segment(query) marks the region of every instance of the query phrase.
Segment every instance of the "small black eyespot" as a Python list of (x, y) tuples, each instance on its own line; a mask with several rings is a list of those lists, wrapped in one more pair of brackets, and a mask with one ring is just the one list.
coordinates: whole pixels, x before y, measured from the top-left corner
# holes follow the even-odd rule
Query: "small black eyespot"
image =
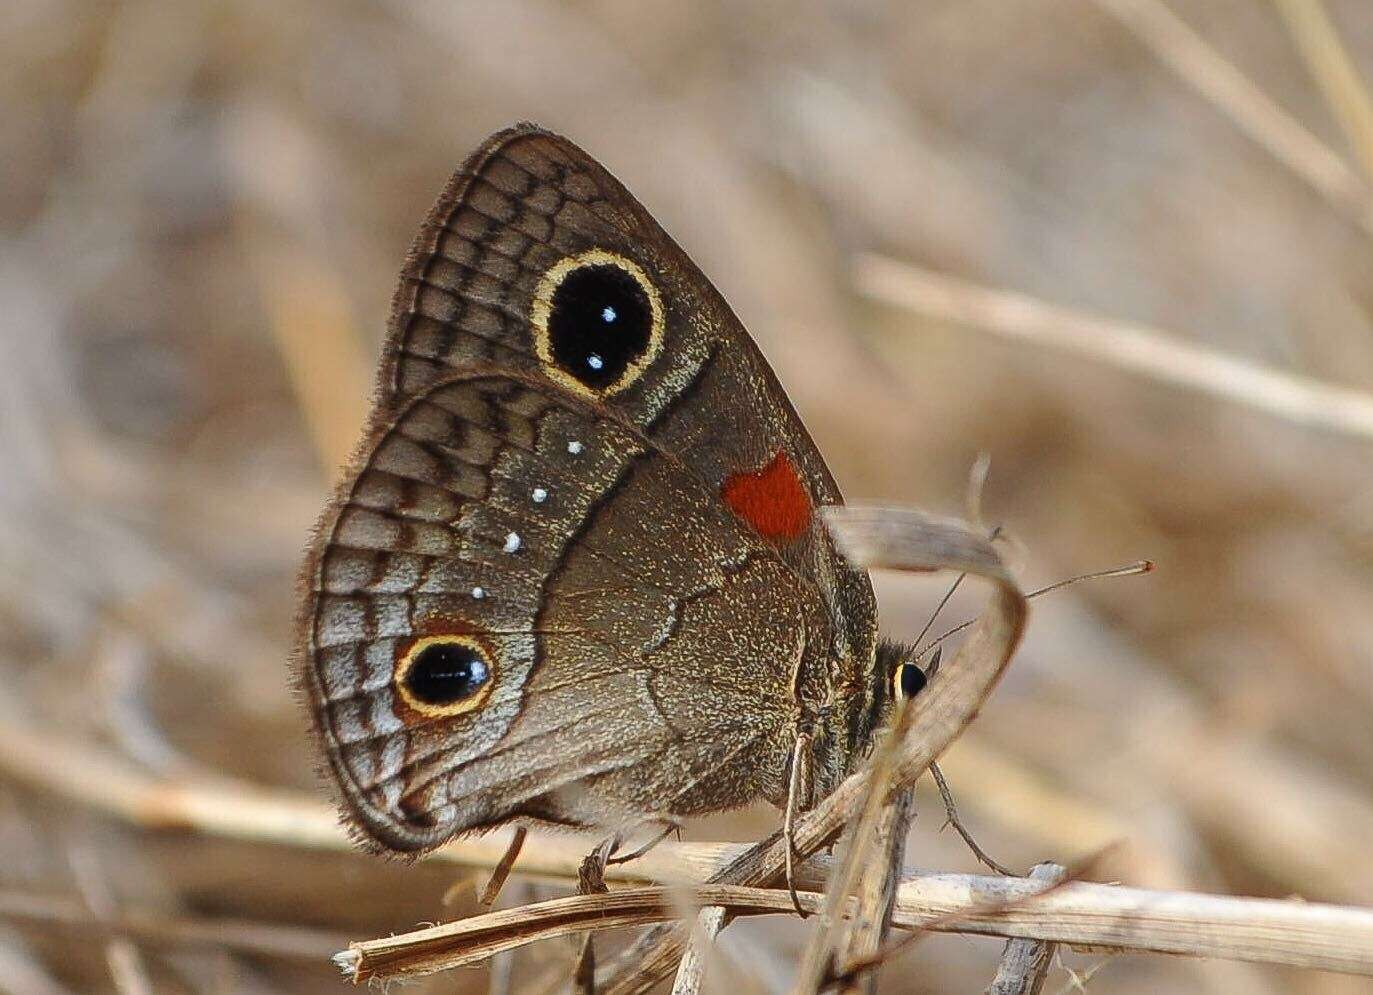
[(926, 685), (928, 681), (926, 676), (919, 666), (909, 663), (904, 663), (899, 667), (898, 682), (899, 692), (902, 697), (908, 699), (914, 698)]
[(476, 648), (464, 642), (431, 643), (423, 648), (410, 665), (404, 676), (406, 687), (418, 702), (437, 706), (450, 705), (474, 695), (490, 680), (491, 672), (488, 663)]
[(578, 381), (595, 390), (602, 390), (616, 383), (630, 366), (649, 349), (653, 326), (653, 311), (648, 295), (636, 277), (620, 266), (607, 263), (582, 266), (567, 273), (554, 291), (547, 323), (550, 352), (555, 363)]

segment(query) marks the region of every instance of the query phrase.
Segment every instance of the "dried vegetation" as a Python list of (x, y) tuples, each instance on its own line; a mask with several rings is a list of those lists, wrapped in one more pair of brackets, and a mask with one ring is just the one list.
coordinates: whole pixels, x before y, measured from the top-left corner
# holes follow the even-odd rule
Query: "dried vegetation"
[[(585, 841), (531, 839), (500, 904), (541, 909), (507, 916), (478, 938), (497, 945), (553, 921), (576, 933), (611, 900), (635, 923), (722, 903), (741, 915), (702, 956), (706, 990), (771, 991), (882, 949), (872, 904), (894, 884), (897, 925), (933, 924), (880, 969), (883, 991), (1027, 990), (1037, 951), (1022, 945), (997, 975), (1003, 943), (952, 929), (1200, 953), (1206, 960), (1058, 949), (1043, 991), (1364, 992), (1368, 979), (1302, 965), (1368, 971), (1368, 913), (1324, 906), (1373, 907), (1373, 460), (1373, 118), (1362, 79), (1373, 77), (1373, 7), (1358, 1), (948, 0), (908, 3), (344, 2), (10, 0), (0, 18), (0, 712), (0, 992), (335, 992), (342, 983), (329, 957), (352, 941), (468, 917), (504, 839), (481, 840), (410, 868), (346, 852), (321, 801), (284, 664), (297, 556), (331, 478), (357, 431), (394, 278), (413, 230), (449, 170), (486, 132), (526, 117), (571, 135), (617, 172), (715, 279), (769, 356), (850, 497), (957, 513), (973, 456), (993, 456), (983, 509), (1020, 543), (1002, 545), (1024, 587), (1145, 556), (1159, 564), (1152, 576), (1076, 586), (1040, 602), (1007, 678), (940, 762), (980, 843), (1013, 868), (1056, 859), (1071, 879), (1032, 902), (1021, 885), (984, 877), (921, 779), (900, 884), (855, 872), (863, 924), (846, 933), (815, 861), (800, 876), (815, 917), (799, 925), (753, 853), (752, 878), (701, 884), (749, 851), (738, 844), (672, 843), (613, 874), (611, 899), (563, 899)], [(573, 973), (576, 945), (556, 939), (502, 951), (484, 967), (414, 981), (414, 992), (553, 990)], [(891, 635), (917, 632), (947, 582), (884, 572), (878, 588)], [(688, 840), (757, 840), (776, 828), (777, 814), (759, 809), (691, 825)], [(861, 791), (813, 816), (811, 843), (863, 806)], [(890, 768), (900, 784), (935, 739), (905, 740)], [(609, 972), (626, 934), (605, 934), (595, 966)], [(875, 806), (871, 822), (890, 836), (907, 813)], [(951, 610), (972, 616), (983, 593), (970, 583)], [(1218, 896), (1179, 907), (1153, 892)]]

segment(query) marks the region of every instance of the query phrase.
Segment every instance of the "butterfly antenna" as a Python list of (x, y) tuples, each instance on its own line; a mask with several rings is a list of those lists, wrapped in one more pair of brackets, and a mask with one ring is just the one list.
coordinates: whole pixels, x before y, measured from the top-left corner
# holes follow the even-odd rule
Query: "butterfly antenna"
[[(966, 504), (967, 520), (975, 525), (980, 525), (982, 512), (982, 496), (990, 470), (990, 455), (982, 451), (975, 460), (970, 470)], [(959, 573), (931, 614), (925, 625), (914, 641), (914, 645), (918, 647), (929, 633), (938, 617), (966, 578), (967, 573)], [(1000, 536), (1002, 527), (998, 524), (989, 533), (988, 539), (993, 542)], [(917, 650), (913, 655), (916, 660), (923, 656), (925, 651)]]
[[(915, 639), (914, 644), (918, 647), (928, 634), (942, 611), (967, 577), (967, 573), (960, 573), (955, 579), (934, 609), (925, 625)], [(1002, 526), (997, 525), (988, 534), (989, 541), (994, 541), (1000, 537), (1002, 532)], [(918, 660), (939, 642), (937, 640), (934, 644), (918, 650), (912, 655)]]
[[(1026, 599), (1032, 599), (1083, 581), (1138, 575), (1148, 573), (1155, 569), (1155, 564), (1149, 560), (1139, 560), (1127, 565), (1079, 575), (1051, 584), (1026, 594)], [(974, 620), (968, 620), (948, 630), (935, 639), (922, 653), (940, 644), (947, 639), (972, 625)]]
[[(931, 763), (930, 768), (946, 810), (946, 826), (952, 826), (979, 862), (1000, 874), (1014, 877), (1014, 873), (994, 859), (982, 849), (961, 820), (950, 788), (937, 763)], [(1124, 566), (1079, 575), (1046, 586), (1026, 595), (1027, 599), (1034, 598), (1085, 580), (1137, 575), (1153, 571), (1154, 565), (1150, 560), (1141, 560)], [(937, 668), (942, 652), (942, 643), (951, 636), (969, 627), (973, 623), (969, 620), (945, 632), (924, 649), (917, 652), (916, 659), (933, 649), (935, 655), (926, 671), (927, 677), (932, 677)], [(936, 610), (936, 616), (966, 575), (958, 577)], [(928, 623), (919, 639), (923, 639), (930, 627)]]
[(1059, 581), (1036, 590), (1026, 595), (1027, 599), (1040, 596), (1082, 581), (1136, 575), (1148, 573), (1155, 569), (1155, 564), (1149, 560), (1140, 560), (1124, 566), (1085, 574)]

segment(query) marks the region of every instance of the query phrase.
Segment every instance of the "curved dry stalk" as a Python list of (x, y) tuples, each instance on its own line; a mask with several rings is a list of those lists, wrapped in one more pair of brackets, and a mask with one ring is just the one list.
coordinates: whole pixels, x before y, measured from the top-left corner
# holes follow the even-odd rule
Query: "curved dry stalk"
[[(908, 708), (909, 726), (893, 764), (890, 793), (908, 789), (969, 723), (1001, 676), (1024, 630), (1028, 603), (1004, 567), (997, 549), (985, 536), (956, 521), (935, 518), (913, 510), (866, 507), (830, 507), (823, 510), (825, 521), (846, 557), (858, 566), (922, 571), (946, 569), (973, 574), (994, 582), (988, 606), (950, 664), (940, 669)], [(794, 843), (797, 852), (807, 857), (832, 841), (857, 814), (868, 793), (868, 771), (859, 769), (795, 824)], [(687, 933), (679, 926), (650, 946), (632, 969), (608, 982), (607, 995), (642, 993), (673, 972), (683, 953)], [(771, 884), (785, 867), (787, 843), (774, 833), (712, 878), (712, 883), (752, 886)]]
[(875, 995), (877, 979), (876, 969), (857, 966), (879, 955), (886, 944), (893, 922), (896, 894), (903, 872), (906, 838), (915, 815), (914, 790), (908, 789), (898, 795), (886, 806), (876, 834), (879, 858), (867, 866), (859, 883), (854, 914), (841, 946), (834, 951), (835, 974), (849, 978), (838, 989), (839, 995), (856, 995), (860, 992)]

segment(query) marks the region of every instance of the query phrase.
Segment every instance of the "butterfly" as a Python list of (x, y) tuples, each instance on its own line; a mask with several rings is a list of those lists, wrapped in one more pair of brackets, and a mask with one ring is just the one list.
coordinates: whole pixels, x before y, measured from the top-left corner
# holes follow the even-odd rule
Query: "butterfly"
[(631, 194), (587, 153), (560, 136), (526, 123), (490, 136), (452, 177), (423, 224), (401, 274), (380, 366), (376, 399), (355, 458), (318, 524), (303, 566), (295, 669), (345, 822), (362, 845), (385, 853), (420, 854), (456, 836), (516, 822), (595, 827), (696, 815), (765, 800), (792, 806), (827, 794), (863, 756), (894, 697), (917, 686), (901, 648), (878, 640), (876, 604), (867, 574), (842, 560), (817, 511), (842, 501), (837, 485), (770, 367), (720, 294)]

